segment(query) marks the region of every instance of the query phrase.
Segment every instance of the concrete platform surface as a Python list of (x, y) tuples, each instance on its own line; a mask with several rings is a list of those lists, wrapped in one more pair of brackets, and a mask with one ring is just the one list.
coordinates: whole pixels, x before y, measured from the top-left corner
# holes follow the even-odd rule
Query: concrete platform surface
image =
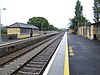
[[(60, 43), (56, 51), (53, 56), (46, 69), (43, 74), (44, 75), (69, 75), (69, 62), (68, 59), (69, 61), (68, 56), (68, 46), (67, 42), (68, 44), (67, 39), (67, 34), (66, 32)], [(67, 62), (66, 60), (67, 58)]]

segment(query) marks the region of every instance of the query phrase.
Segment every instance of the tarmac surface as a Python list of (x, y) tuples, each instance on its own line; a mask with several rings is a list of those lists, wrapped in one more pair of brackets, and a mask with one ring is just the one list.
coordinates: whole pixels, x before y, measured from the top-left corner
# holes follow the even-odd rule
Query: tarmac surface
[(69, 46), (71, 46), (73, 50), (74, 54), (74, 55), (69, 57), (70, 67), (70, 75), (100, 75), (100, 41), (94, 40), (90, 40), (88, 39), (75, 34), (68, 34), (68, 40)]

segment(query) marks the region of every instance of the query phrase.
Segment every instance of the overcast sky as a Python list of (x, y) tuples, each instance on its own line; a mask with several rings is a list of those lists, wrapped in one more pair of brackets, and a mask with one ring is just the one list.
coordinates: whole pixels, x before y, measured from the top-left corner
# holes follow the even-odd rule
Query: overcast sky
[[(6, 8), (6, 10), (2, 10), (2, 14), (1, 12), (2, 17), (1, 21), (4, 26), (7, 26), (16, 22), (27, 23), (28, 19), (32, 17), (38, 17), (38, 16), (46, 18), (49, 22), (51, 24), (55, 26), (55, 27), (62, 28), (66, 28), (68, 27), (69, 19), (69, 18), (73, 18), (74, 16), (75, 7), (76, 3), (77, 0), (0, 0), (0, 9), (5, 8)], [(93, 8), (92, 10), (93, 4), (93, 0), (80, 0), (83, 7), (83, 15), (86, 15), (86, 18), (92, 22), (93, 22)]]

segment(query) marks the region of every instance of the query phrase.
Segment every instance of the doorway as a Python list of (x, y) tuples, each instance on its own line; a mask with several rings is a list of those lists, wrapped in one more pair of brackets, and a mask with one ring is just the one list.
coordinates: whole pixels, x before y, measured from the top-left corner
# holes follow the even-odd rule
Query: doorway
[(96, 34), (94, 34), (94, 40), (97, 40)]

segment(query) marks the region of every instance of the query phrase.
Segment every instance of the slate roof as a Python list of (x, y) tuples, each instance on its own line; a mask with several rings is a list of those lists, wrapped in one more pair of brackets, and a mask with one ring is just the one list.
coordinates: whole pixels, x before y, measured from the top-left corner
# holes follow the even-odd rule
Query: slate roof
[(7, 28), (30, 28), (35, 29), (39, 29), (39, 28), (33, 25), (29, 24), (26, 24), (17, 22), (11, 25), (7, 26)]
[(86, 26), (96, 25), (100, 25), (100, 21), (95, 23), (89, 24)]
[(92, 25), (100, 25), (100, 22), (95, 22), (97, 23), (93, 23)]

